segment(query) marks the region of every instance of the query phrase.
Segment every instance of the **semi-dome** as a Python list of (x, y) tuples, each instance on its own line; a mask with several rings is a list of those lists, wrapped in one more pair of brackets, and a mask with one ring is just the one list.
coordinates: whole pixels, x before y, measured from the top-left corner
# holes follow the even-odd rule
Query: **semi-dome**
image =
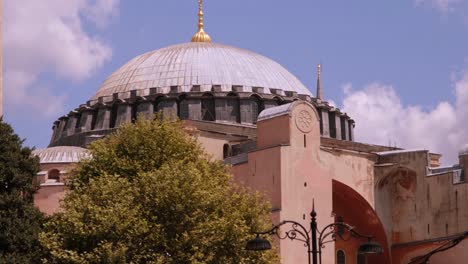
[(124, 93), (136, 90), (142, 96), (149, 94), (150, 88), (159, 88), (158, 93), (171, 93), (171, 87), (176, 87), (178, 93), (192, 91), (194, 86), (199, 86), (201, 91), (212, 91), (213, 86), (217, 86), (221, 91), (230, 92), (233, 87), (242, 87), (243, 92), (251, 92), (254, 87), (261, 87), (262, 93), (270, 94), (274, 91), (287, 91), (294, 92), (300, 95), (311, 95), (310, 91), (292, 74), (278, 63), (266, 57), (247, 50), (220, 44), (192, 42), (172, 46), (149, 52), (136, 57), (121, 67), (107, 78), (91, 99), (95, 100), (103, 96), (111, 96), (115, 93)]
[(31, 153), (35, 156), (39, 157), (41, 164), (48, 163), (75, 163), (85, 158), (89, 158), (90, 156), (89, 152), (85, 149), (80, 147), (68, 146), (61, 146), (57, 147), (53, 147), (35, 150)]

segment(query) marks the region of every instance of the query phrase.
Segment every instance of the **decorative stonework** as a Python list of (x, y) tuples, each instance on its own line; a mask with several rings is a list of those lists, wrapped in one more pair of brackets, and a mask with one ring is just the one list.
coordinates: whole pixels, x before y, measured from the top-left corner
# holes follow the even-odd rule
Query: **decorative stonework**
[(295, 119), (296, 125), (299, 130), (305, 133), (309, 133), (312, 130), (313, 126), (313, 120), (312, 115), (309, 111), (305, 110), (301, 110), (298, 114)]

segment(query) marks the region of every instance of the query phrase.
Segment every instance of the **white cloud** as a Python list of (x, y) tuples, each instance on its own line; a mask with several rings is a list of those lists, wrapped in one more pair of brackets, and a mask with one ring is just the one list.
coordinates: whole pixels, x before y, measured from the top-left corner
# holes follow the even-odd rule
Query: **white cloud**
[[(111, 57), (112, 51), (109, 45), (84, 30), (84, 24), (87, 20), (90, 25), (101, 27), (105, 26), (111, 17), (115, 16), (118, 11), (119, 0), (5, 0), (4, 5), (4, 38), (3, 36), (5, 79), (5, 101), (13, 106), (31, 107), (46, 116), (57, 113), (43, 108), (47, 103), (46, 99), (53, 99), (63, 103), (64, 99), (62, 90), (57, 96), (52, 88), (48, 88), (39, 82), (41, 74), (48, 73), (63, 79), (73, 81), (83, 80), (89, 77)], [(29, 101), (29, 105), (24, 104)], [(62, 109), (53, 109), (59, 111)]]
[(454, 6), (462, 0), (414, 0), (417, 5), (430, 5), (434, 8), (445, 13), (446, 12), (453, 10), (455, 8)]
[[(4, 98), (7, 99), (8, 104), (19, 106), (18, 109), (23, 110), (27, 108), (32, 108), (33, 113), (40, 113), (44, 116), (53, 116), (64, 110), (61, 108), (63, 107), (66, 97), (62, 95), (56, 95), (52, 94), (50, 88), (37, 84), (37, 80), (30, 74), (23, 72), (17, 72), (9, 71), (5, 72), (4, 85), (6, 87), (14, 87), (14, 89), (6, 89)], [(21, 114), (25, 114), (30, 115), (30, 111), (21, 111)]]
[(441, 102), (435, 107), (427, 111), (418, 106), (404, 106), (400, 99), (392, 86), (376, 83), (370, 84), (362, 89), (354, 90), (350, 84), (343, 85), (345, 96), (342, 105), (342, 110), (348, 113), (356, 122), (355, 136), (357, 141), (408, 148), (423, 148), (434, 152), (443, 154), (443, 161), (449, 163), (456, 163), (458, 150), (464, 145), (468, 143), (468, 71), (455, 84), (456, 103), (452, 104), (448, 102)]

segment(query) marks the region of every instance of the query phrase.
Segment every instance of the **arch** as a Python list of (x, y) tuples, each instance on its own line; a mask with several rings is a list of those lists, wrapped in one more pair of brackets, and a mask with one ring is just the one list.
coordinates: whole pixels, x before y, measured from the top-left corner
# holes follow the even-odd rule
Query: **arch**
[(57, 169), (52, 169), (48, 171), (47, 175), (47, 179), (49, 180), (53, 180), (57, 182), (60, 181), (60, 171)]
[(273, 99), (275, 101), (276, 101), (278, 106), (283, 104), (285, 103), (284, 99), (278, 96), (274, 96)]
[(207, 121), (214, 121), (216, 120), (215, 103), (214, 97), (212, 93), (205, 93), (202, 95), (201, 102), (201, 112), (202, 120)]
[[(333, 212), (335, 216), (335, 221), (337, 221), (341, 218), (343, 222), (355, 227), (355, 231), (367, 235), (374, 236), (374, 240), (381, 244), (384, 249), (384, 253), (379, 255), (365, 256), (370, 263), (378, 263), (387, 264), (391, 263), (390, 254), (385, 230), (381, 221), (372, 207), (358, 192), (343, 183), (336, 180), (332, 180), (333, 196)], [(358, 259), (358, 247), (367, 240), (355, 238), (345, 241), (338, 238), (335, 243), (335, 247), (345, 250), (348, 254), (348, 259)]]

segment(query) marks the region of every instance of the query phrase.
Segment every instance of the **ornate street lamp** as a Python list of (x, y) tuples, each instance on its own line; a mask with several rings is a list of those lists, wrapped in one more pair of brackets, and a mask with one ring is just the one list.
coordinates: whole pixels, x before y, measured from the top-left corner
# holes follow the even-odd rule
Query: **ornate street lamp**
[[(262, 232), (255, 232), (256, 238), (248, 241), (246, 245), (246, 250), (253, 250), (258, 251), (271, 249), (272, 247), (269, 241), (260, 237), (260, 235), (275, 235), (280, 239), (284, 239), (297, 240), (304, 243), (304, 246), (307, 247), (308, 257), (308, 263), (316, 264), (321, 263), (321, 249), (324, 248), (326, 243), (335, 241), (337, 236), (346, 241), (352, 238), (366, 238), (367, 242), (360, 245), (358, 249), (358, 254), (379, 254), (383, 253), (383, 247), (378, 243), (371, 240), (374, 236), (363, 235), (354, 230), (354, 227), (348, 224), (341, 222), (334, 222), (324, 227), (321, 231), (317, 230), (315, 206), (314, 205), (311, 213), (310, 232), (304, 226), (297, 222), (288, 220), (283, 221), (269, 230)], [(281, 234), (280, 227), (287, 224), (290, 224), (290, 229)], [(346, 230), (349, 235), (348, 237), (344, 237), (342, 230)], [(317, 232), (319, 236), (317, 241)]]

